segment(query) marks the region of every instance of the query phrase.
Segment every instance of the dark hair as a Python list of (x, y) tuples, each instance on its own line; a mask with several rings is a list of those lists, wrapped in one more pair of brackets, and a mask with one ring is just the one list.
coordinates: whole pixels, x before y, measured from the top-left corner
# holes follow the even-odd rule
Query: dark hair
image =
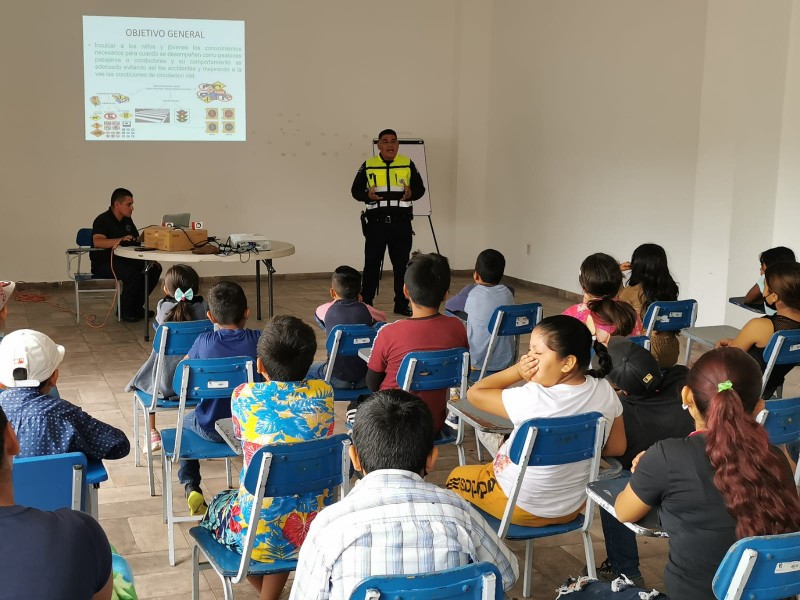
[(223, 281), (214, 285), (208, 292), (208, 302), (209, 310), (216, 321), (222, 325), (238, 325), (244, 320), (247, 307), (247, 300), (244, 291), (237, 283), (228, 281)]
[(619, 267), (619, 263), (612, 257), (603, 253), (596, 253), (586, 258), (581, 265), (580, 270), (579, 282), (583, 290), (593, 298), (587, 302), (588, 309), (597, 315), (601, 321), (614, 326), (616, 335), (627, 336), (634, 330), (637, 322), (637, 315), (634, 309), (628, 303), (615, 300), (622, 283), (622, 274)]
[(670, 274), (665, 249), (659, 245), (651, 243), (639, 245), (634, 251), (631, 260), (631, 275), (628, 285), (633, 286), (641, 284), (642, 289), (641, 294), (644, 311), (655, 301), (677, 301), (679, 292), (678, 285)]
[(499, 251), (492, 249), (486, 249), (478, 255), (475, 266), (475, 271), (485, 283), (492, 284), (498, 284), (502, 279), (505, 267), (505, 258)]
[[(607, 349), (602, 343), (592, 339), (592, 334), (586, 325), (576, 318), (568, 315), (555, 315), (544, 319), (533, 329), (540, 333), (546, 346), (555, 353), (561, 360), (571, 355), (575, 356), (577, 370), (582, 374), (600, 378), (604, 377), (611, 371), (612, 361)], [(590, 369), (592, 348), (596, 353), (600, 369)]]
[(312, 363), (317, 347), (316, 337), (312, 328), (297, 317), (286, 315), (277, 315), (268, 320), (260, 336), (257, 347), (258, 356), (271, 380), (280, 381), (301, 381), (305, 378)]
[(766, 267), (783, 262), (793, 262), (796, 260), (795, 253), (790, 248), (782, 246), (771, 248), (762, 252), (759, 257), (760, 262), (766, 266)]
[(793, 262), (782, 262), (774, 264), (768, 267), (765, 272), (765, 281), (770, 291), (775, 292), (780, 300), (787, 306), (796, 310), (800, 310), (800, 263), (792, 261)]
[[(184, 293), (191, 289), (194, 295), (199, 295), (200, 280), (198, 274), (192, 267), (182, 264), (175, 264), (166, 271), (164, 278), (164, 286), (172, 297), (178, 288)], [(175, 305), (166, 315), (166, 321), (179, 322), (188, 321), (192, 320), (190, 305), (187, 301), (178, 301)]]
[(360, 405), (353, 425), (352, 438), (365, 474), (382, 469), (399, 469), (421, 474), (425, 471), (427, 459), (434, 445), (433, 418), (429, 408), (419, 397), (408, 392), (396, 389), (389, 389), (376, 392)]
[(113, 206), (115, 203), (122, 202), (125, 198), (130, 197), (132, 198), (133, 196), (132, 192), (124, 188), (118, 188), (113, 191), (111, 196), (110, 203)]
[(397, 134), (395, 130), (391, 129), (384, 129), (379, 133), (378, 137), (379, 141), (384, 135), (389, 134), (393, 135), (397, 138)]
[[(769, 535), (797, 531), (800, 527), (800, 500), (793, 485), (787, 486), (787, 464), (770, 450), (767, 432), (753, 418), (752, 413), (760, 398), (762, 378), (761, 370), (756, 361), (745, 352), (735, 347), (724, 347), (704, 353), (688, 373), (687, 384), (692, 392), (696, 407), (707, 423), (706, 453), (715, 472), (713, 482), (723, 497), (728, 511), (737, 523), (736, 533), (738, 538), (757, 535)], [(719, 390), (719, 383), (731, 382), (730, 389)]]
[(405, 274), (404, 281), (411, 301), (420, 306), (428, 308), (439, 308), (450, 286), (450, 269), (448, 259), (440, 254), (430, 253), (428, 254), (418, 254), (409, 261)]
[(359, 272), (352, 267), (344, 265), (337, 267), (332, 276), (331, 285), (337, 295), (344, 299), (349, 300), (356, 299), (361, 290), (361, 276)]

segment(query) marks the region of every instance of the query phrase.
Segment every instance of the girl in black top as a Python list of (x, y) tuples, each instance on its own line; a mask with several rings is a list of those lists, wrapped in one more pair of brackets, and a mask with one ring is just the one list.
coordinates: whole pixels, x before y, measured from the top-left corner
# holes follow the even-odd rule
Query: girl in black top
[(787, 533), (800, 530), (800, 504), (788, 462), (780, 450), (769, 445), (767, 434), (751, 414), (760, 400), (761, 374), (756, 362), (738, 348), (720, 348), (704, 354), (690, 371), (681, 398), (695, 421), (696, 431), (686, 438), (658, 442), (634, 460), (632, 480), (616, 500), (615, 511), (621, 521), (634, 522), (645, 516), (654, 506), (658, 506), (662, 525), (669, 535), (669, 556), (664, 575), (665, 585), (670, 598), (684, 600), (714, 600), (711, 583), (716, 570), (729, 547), (738, 539), (749, 536)]
[[(800, 329), (800, 262), (783, 262), (769, 266), (765, 272), (764, 298), (767, 303), (774, 304), (777, 313), (750, 320), (734, 339), (727, 338), (719, 341), (717, 347), (728, 346), (740, 348), (752, 356), (760, 366), (763, 374), (766, 364), (763, 357), (763, 351), (775, 331)], [(768, 400), (778, 387), (783, 384), (785, 377), (794, 365), (775, 365), (761, 397)]]

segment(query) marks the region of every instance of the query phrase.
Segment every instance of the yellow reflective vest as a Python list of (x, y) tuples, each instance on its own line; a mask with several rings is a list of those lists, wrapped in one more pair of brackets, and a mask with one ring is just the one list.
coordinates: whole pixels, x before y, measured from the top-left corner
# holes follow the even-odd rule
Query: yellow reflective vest
[(391, 198), (396, 193), (402, 194), (406, 186), (411, 186), (411, 161), (408, 157), (398, 154), (392, 162), (388, 164), (378, 155), (371, 157), (365, 162), (368, 187), (374, 187), (377, 194), (389, 192), (389, 198), (377, 204), (382, 206), (412, 207), (412, 202)]

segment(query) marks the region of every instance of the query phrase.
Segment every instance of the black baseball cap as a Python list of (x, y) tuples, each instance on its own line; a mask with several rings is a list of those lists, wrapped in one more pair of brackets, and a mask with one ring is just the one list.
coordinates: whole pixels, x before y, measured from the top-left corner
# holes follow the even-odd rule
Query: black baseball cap
[(647, 395), (656, 391), (661, 383), (661, 373), (656, 360), (650, 351), (621, 336), (612, 336), (608, 345), (608, 350), (612, 360), (612, 368), (605, 378), (613, 385), (631, 395)]

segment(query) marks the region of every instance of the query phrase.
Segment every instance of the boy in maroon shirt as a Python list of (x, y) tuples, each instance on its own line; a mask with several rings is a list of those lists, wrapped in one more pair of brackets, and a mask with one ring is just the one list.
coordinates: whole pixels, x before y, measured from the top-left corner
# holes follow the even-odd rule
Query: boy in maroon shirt
[[(376, 337), (368, 365), (366, 380), (367, 386), (371, 391), (400, 388), (396, 376), (403, 358), (410, 352), (440, 350), (455, 348), (468, 348), (466, 328), (460, 319), (443, 315), (438, 311), (450, 286), (450, 270), (447, 258), (437, 253), (415, 255), (408, 264), (404, 279), (404, 294), (410, 300), (412, 315), (409, 319), (401, 320), (384, 326)], [(434, 419), (434, 428), (437, 433), (442, 429), (446, 415), (449, 389), (419, 392), (418, 396), (429, 406)]]

